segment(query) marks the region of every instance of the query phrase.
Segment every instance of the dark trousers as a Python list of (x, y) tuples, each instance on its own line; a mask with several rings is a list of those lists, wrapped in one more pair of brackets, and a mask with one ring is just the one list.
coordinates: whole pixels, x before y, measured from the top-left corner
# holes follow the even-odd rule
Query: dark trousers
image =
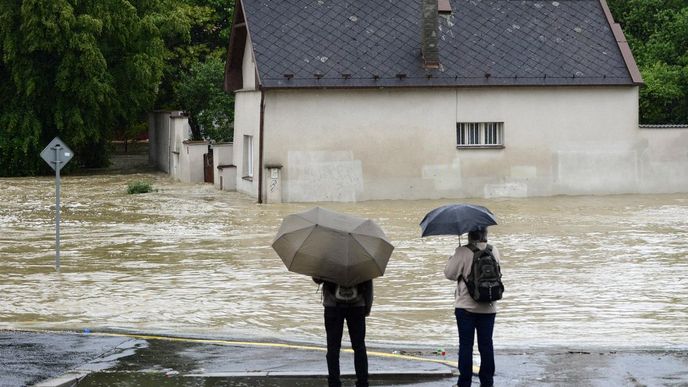
[(459, 335), (459, 355), (458, 366), (460, 374), (458, 382), (458, 387), (466, 387), (471, 386), (472, 378), (472, 355), (475, 333), (477, 330), (478, 348), (480, 353), (481, 363), (479, 375), (480, 382), (482, 387), (490, 387), (494, 384), (493, 380), (495, 369), (493, 343), (492, 339), (496, 314), (484, 314), (472, 313), (465, 310), (456, 308), (455, 311)]
[(325, 307), (324, 317), (327, 336), (327, 352), (326, 356), (328, 368), (328, 383), (330, 387), (337, 387), (341, 386), (340, 375), (340, 367), (339, 363), (344, 321), (346, 321), (350, 339), (354, 353), (354, 362), (356, 377), (357, 377), (356, 386), (361, 387), (368, 387), (368, 362), (365, 341), (365, 307)]

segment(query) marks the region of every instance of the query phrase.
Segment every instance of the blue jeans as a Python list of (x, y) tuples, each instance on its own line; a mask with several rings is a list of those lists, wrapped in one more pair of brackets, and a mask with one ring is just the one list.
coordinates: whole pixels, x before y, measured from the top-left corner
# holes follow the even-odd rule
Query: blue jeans
[(354, 364), (357, 381), (356, 382), (357, 387), (368, 387), (368, 365), (367, 352), (365, 344), (365, 334), (366, 330), (365, 319), (365, 306), (359, 307), (325, 307), (324, 315), (326, 334), (327, 332), (327, 352), (326, 356), (328, 368), (328, 385), (331, 387), (337, 387), (341, 386), (340, 375), (340, 352), (344, 321), (346, 321), (350, 339), (354, 353)]
[(494, 384), (493, 379), (495, 368), (493, 344), (492, 338), (496, 314), (484, 314), (472, 313), (465, 310), (457, 308), (455, 314), (457, 322), (459, 337), (459, 353), (458, 366), (460, 374), (458, 382), (458, 387), (467, 387), (471, 386), (472, 378), (472, 355), (475, 333), (477, 330), (478, 344), (478, 348), (480, 353), (481, 363), (479, 375), (480, 382), (482, 387), (490, 387)]

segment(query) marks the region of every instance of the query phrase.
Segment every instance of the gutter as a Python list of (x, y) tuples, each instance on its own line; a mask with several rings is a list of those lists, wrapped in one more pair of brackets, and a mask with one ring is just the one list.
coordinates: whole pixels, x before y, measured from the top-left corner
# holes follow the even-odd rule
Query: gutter
[(614, 21), (613, 17), (606, 1), (607, 0), (598, 0), (603, 10), (610, 28), (612, 31), (625, 63), (630, 76), (636, 85), (640, 85), (644, 84), (642, 77), (634, 58), (629, 45), (622, 30), (620, 25)]

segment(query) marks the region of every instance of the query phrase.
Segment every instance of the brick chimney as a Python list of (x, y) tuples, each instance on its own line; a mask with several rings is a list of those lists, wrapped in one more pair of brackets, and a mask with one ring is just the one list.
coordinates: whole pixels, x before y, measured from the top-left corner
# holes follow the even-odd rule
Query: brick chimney
[(422, 41), (421, 51), (423, 60), (423, 67), (428, 69), (439, 68), (438, 33), (438, 0), (422, 0), (422, 21), (421, 25)]

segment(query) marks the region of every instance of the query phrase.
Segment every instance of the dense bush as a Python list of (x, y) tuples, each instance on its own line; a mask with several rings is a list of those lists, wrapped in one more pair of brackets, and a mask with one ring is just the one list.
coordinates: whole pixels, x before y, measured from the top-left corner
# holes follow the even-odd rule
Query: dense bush
[(153, 192), (153, 188), (151, 183), (150, 182), (142, 181), (135, 181), (128, 184), (128, 188), (127, 190), (128, 194), (137, 194)]

